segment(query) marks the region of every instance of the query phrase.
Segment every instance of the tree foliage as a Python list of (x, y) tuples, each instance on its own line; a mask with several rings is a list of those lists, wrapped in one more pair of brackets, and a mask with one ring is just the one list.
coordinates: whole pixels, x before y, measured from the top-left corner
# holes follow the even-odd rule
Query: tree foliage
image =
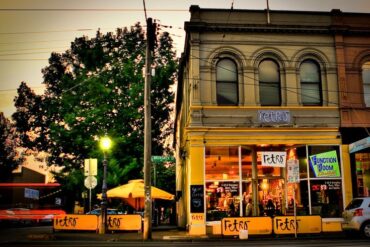
[(0, 181), (4, 182), (10, 180), (12, 171), (20, 164), (23, 160), (19, 155), (17, 151), (17, 147), (19, 147), (19, 140), (16, 134), (14, 126), (11, 123), (4, 115), (1, 111), (0, 113), (0, 172)]
[[(49, 65), (43, 69), (44, 82), (46, 89), (44, 95), (36, 96), (28, 91), (25, 85), (21, 85), (16, 105), (17, 111), (13, 116), (17, 123), (17, 128), (23, 133), (22, 140), (27, 147), (49, 152), (49, 164), (55, 164), (63, 167), (63, 172), (58, 175), (58, 180), (76, 194), (79, 190), (77, 184), (81, 186), (83, 160), (91, 157), (98, 158), (101, 162), (102, 154), (98, 147), (98, 138), (106, 134), (113, 138), (114, 145), (108, 154), (108, 188), (131, 179), (141, 177), (143, 158), (143, 108), (143, 96), (144, 80), (142, 72), (145, 64), (145, 34), (141, 25), (138, 23), (130, 28), (119, 29), (114, 33), (102, 34), (99, 30), (94, 38), (82, 37), (76, 38), (71, 44), (71, 48), (62, 54), (52, 53), (49, 59)], [(177, 66), (172, 40), (168, 33), (162, 33), (155, 51), (153, 66), (156, 72), (152, 80), (152, 149), (153, 154), (161, 155), (165, 150), (164, 141), (171, 132), (170, 121), (171, 105), (175, 97), (170, 89), (175, 81)], [(31, 137), (28, 133), (33, 133), (37, 137)]]

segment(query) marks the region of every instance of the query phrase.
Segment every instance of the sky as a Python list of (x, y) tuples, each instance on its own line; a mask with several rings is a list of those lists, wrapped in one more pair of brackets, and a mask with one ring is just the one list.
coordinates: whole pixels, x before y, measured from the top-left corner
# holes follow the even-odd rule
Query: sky
[[(24, 81), (37, 93), (42, 94), (43, 88), (41, 69), (47, 66), (47, 61), (50, 56), (51, 52), (63, 52), (67, 50), (74, 39), (83, 36), (94, 37), (96, 32), (99, 28), (104, 33), (114, 31), (119, 27), (129, 27), (138, 22), (145, 24), (145, 18), (142, 0), (0, 0), (0, 112), (3, 112), (8, 119), (15, 110), (13, 101), (20, 83)], [(220, 8), (229, 9), (233, 5), (234, 9), (266, 9), (266, 0), (145, 0), (147, 16), (157, 20), (161, 24), (173, 27), (163, 30), (172, 34), (178, 56), (183, 51), (185, 35), (183, 28), (184, 22), (189, 20), (189, 6), (198, 5), (202, 8)], [(269, 6), (271, 10), (329, 11), (333, 9), (340, 9), (344, 12), (363, 12), (370, 13), (370, 0), (269, 0)]]

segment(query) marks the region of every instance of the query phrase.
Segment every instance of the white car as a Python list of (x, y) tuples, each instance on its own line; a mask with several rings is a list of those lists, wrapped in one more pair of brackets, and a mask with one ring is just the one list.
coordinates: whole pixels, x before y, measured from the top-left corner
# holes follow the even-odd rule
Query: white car
[(344, 221), (342, 224), (342, 229), (345, 231), (358, 231), (367, 238), (370, 238), (370, 197), (363, 197), (359, 198), (354, 198), (348, 205), (345, 209), (343, 213), (343, 217)]

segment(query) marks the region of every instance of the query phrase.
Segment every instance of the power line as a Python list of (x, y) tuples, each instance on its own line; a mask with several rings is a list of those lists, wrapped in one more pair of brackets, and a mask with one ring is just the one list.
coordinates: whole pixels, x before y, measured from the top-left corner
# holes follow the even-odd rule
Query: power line
[[(94, 8), (87, 9), (89, 8), (74, 8), (76, 9), (68, 8), (2, 8), (0, 11), (5, 12), (19, 12), (23, 11), (30, 12), (140, 12), (143, 10), (138, 8), (130, 8), (132, 9), (124, 8), (108, 8), (104, 9)], [(152, 9), (147, 9), (148, 11), (155, 12), (187, 12), (190, 10), (186, 9), (172, 9), (158, 8), (154, 8)]]

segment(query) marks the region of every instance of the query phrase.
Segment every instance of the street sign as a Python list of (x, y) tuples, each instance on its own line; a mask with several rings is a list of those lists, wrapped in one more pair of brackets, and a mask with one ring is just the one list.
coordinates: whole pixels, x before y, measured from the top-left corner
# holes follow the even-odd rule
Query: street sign
[(97, 159), (93, 159), (89, 158), (91, 159), (85, 159), (84, 162), (84, 175), (87, 176), (97, 176)]
[(85, 178), (84, 183), (85, 187), (89, 189), (94, 189), (97, 185), (97, 181), (96, 177), (93, 176), (89, 176)]
[(172, 156), (152, 156), (151, 159), (152, 162), (160, 163), (163, 162), (175, 162), (175, 158)]

